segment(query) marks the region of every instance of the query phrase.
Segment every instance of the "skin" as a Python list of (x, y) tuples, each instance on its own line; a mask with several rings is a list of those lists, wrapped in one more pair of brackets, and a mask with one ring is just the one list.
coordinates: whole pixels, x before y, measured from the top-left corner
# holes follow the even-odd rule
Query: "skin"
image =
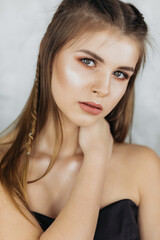
[[(128, 67), (135, 68), (139, 55), (138, 47), (135, 41), (127, 37), (116, 34), (111, 31), (94, 33), (89, 33), (71, 45), (71, 47), (65, 46), (56, 56), (53, 63), (51, 84), (53, 96), (60, 111), (61, 118), (63, 127), (64, 139), (61, 150), (60, 155), (62, 158), (70, 157), (77, 154), (82, 153), (78, 143), (79, 126), (90, 126), (106, 116), (117, 104), (124, 94), (133, 71), (120, 70), (119, 67)], [(50, 113), (49, 116), (48, 121), (44, 129), (39, 137), (38, 143), (36, 147), (39, 151), (47, 152), (50, 156), (52, 155), (54, 138), (54, 124)], [(83, 101), (93, 101), (102, 105), (103, 110), (100, 114), (95, 116), (85, 112), (81, 109), (78, 102)], [(94, 62), (91, 59), (95, 60), (88, 54), (80, 52), (78, 51), (84, 49), (95, 53), (104, 59), (104, 63)], [(128, 75), (127, 79), (125, 78), (124, 74)], [(82, 58), (87, 58), (89, 59), (82, 60)]]
[[(46, 201), (48, 201), (47, 192), (40, 197), (43, 201), (41, 208), (49, 215), (56, 216), (64, 204), (73, 186), (77, 173), (81, 166), (83, 159), (83, 153), (79, 143), (79, 131), (80, 127), (88, 127), (103, 119), (116, 105), (125, 93), (129, 80), (133, 73), (131, 70), (121, 70), (120, 67), (134, 69), (138, 60), (139, 54), (137, 43), (131, 39), (110, 31), (106, 31), (93, 34), (87, 34), (73, 44), (71, 42), (58, 53), (54, 59), (52, 69), (52, 75), (51, 84), (53, 96), (60, 112), (64, 136), (62, 145), (59, 156), (54, 166), (43, 180), (45, 184), (50, 185), (50, 195), (52, 195), (52, 202), (47, 205), (51, 207), (46, 209)], [(29, 168), (29, 180), (35, 179), (43, 174), (48, 165), (53, 152), (54, 132), (54, 122), (50, 113), (46, 126), (41, 133), (32, 150), (32, 156)], [(78, 101), (93, 101), (102, 105), (103, 111), (97, 116), (87, 113), (80, 108)], [(38, 209), (33, 198), (39, 195), (39, 188), (39, 182), (27, 186), (32, 208)], [(97, 54), (104, 60), (104, 63), (96, 62), (89, 54), (78, 52), (83, 49), (88, 50)], [(138, 203), (139, 197), (129, 193), (120, 188), (118, 183), (117, 190), (117, 195), (125, 191), (124, 197), (130, 196)], [(63, 192), (63, 203), (56, 200), (54, 195), (55, 191)], [(114, 143), (111, 165), (109, 163), (108, 167), (114, 164), (115, 154), (117, 157), (117, 145)], [(101, 205), (104, 206), (113, 199), (104, 197)], [(57, 209), (52, 209), (53, 202), (56, 202)], [(112, 182), (112, 179), (107, 178), (108, 184)], [(115, 172), (118, 166), (116, 162), (116, 164), (114, 168)], [(108, 178), (112, 171), (108, 169), (109, 173)], [(106, 186), (105, 195), (108, 194)], [(119, 195), (114, 198), (119, 200)], [(64, 190), (63, 185), (67, 186)], [(42, 192), (47, 191), (44, 188)], [(66, 192), (66, 199), (64, 196)], [(68, 180), (68, 186), (66, 183)]]
[[(93, 218), (87, 211), (89, 206), (84, 203), (84, 213), (79, 206), (82, 200), (87, 196), (94, 209), (93, 201), (99, 199), (98, 190), (101, 184), (100, 182), (104, 182), (100, 207), (101, 208), (119, 200), (128, 198), (135, 202), (138, 207), (138, 222), (141, 240), (155, 240), (160, 239), (160, 230), (159, 226), (160, 220), (160, 162), (158, 157), (151, 149), (133, 144), (113, 144), (113, 149), (111, 159), (103, 159), (103, 161), (107, 160), (106, 168), (96, 168), (99, 164), (99, 156), (89, 157), (82, 165), (83, 155), (78, 139), (79, 129), (85, 127), (90, 128), (100, 122), (114, 107), (125, 93), (129, 79), (124, 79), (123, 73), (119, 75), (120, 67), (129, 67), (134, 69), (137, 62), (139, 53), (137, 43), (131, 39), (111, 31), (92, 34), (87, 34), (87, 38), (83, 35), (75, 44), (66, 46), (57, 55), (54, 60), (52, 68), (52, 80), (51, 84), (53, 96), (60, 111), (64, 136), (63, 142), (59, 157), (53, 167), (47, 175), (40, 180), (27, 186), (27, 193), (30, 207), (32, 210), (54, 218), (57, 218), (50, 228), (44, 233), (35, 219), (29, 212), (25, 212), (29, 218), (35, 223), (36, 228), (20, 214), (10, 201), (0, 185), (0, 221), (1, 229), (0, 236), (4, 239), (65, 239), (78, 239), (93, 239), (86, 237), (84, 226), (89, 223), (87, 230), (91, 228), (92, 224)], [(51, 112), (45, 127), (33, 145), (32, 154), (29, 162), (28, 181), (41, 176), (47, 168), (53, 151), (54, 135), (54, 124)], [(78, 101), (90, 101), (102, 104), (103, 110), (101, 114), (95, 116), (84, 112), (79, 106)], [(84, 49), (94, 52), (104, 59), (104, 63), (99, 63), (95, 66), (92, 61), (85, 64), (79, 59), (86, 58), (92, 58), (88, 55), (77, 51)], [(94, 185), (97, 186), (94, 197), (90, 196)], [(130, 78), (133, 73), (132, 71), (121, 71), (127, 73)], [(56, 229), (63, 233), (61, 237), (57, 236)], [(84, 185), (90, 189), (90, 191), (85, 191)], [(97, 165), (91, 164), (93, 159)], [(73, 217), (75, 210), (78, 214)], [(106, 175), (103, 179), (102, 171)], [(76, 188), (73, 187), (75, 182), (77, 183)], [(70, 200), (68, 206), (66, 202), (68, 199)], [(23, 206), (21, 211), (25, 211)], [(18, 227), (21, 222), (21, 228)]]
[[(64, 207), (71, 193), (78, 174), (81, 168), (83, 160), (83, 153), (78, 141), (80, 127), (89, 127), (95, 124), (106, 116), (116, 105), (125, 93), (129, 80), (133, 73), (133, 71), (119, 69), (128, 67), (134, 69), (138, 60), (139, 54), (138, 44), (130, 38), (116, 33), (112, 31), (107, 31), (84, 35), (72, 45), (72, 41), (60, 51), (54, 59), (52, 69), (52, 75), (51, 84), (53, 96), (60, 112), (64, 136), (61, 150), (59, 156), (54, 166), (46, 176), (38, 182), (28, 185), (28, 195), (31, 209), (54, 218), (57, 217)], [(133, 144), (118, 144), (114, 143), (111, 159), (107, 160), (107, 166), (105, 170), (105, 174), (104, 185), (102, 193), (100, 208), (122, 199), (131, 199), (139, 208), (138, 220), (140, 231), (141, 240), (159, 239), (160, 235), (159, 227), (160, 217), (160, 190), (159, 186), (160, 178), (160, 162), (158, 157), (151, 149)], [(29, 180), (34, 179), (42, 175), (47, 167), (53, 152), (54, 132), (54, 123), (51, 114), (49, 114), (48, 121), (33, 149), (33, 157), (31, 157), (29, 171)], [(102, 105), (103, 111), (98, 115), (92, 115), (83, 111), (79, 106), (78, 101), (93, 101)], [(97, 62), (93, 62), (89, 54), (78, 52), (83, 49), (88, 50), (95, 53), (104, 59), (104, 63)], [(89, 58), (89, 60), (82, 61), (82, 58)], [(129, 75), (127, 79), (123, 76), (125, 74)], [(37, 206), (37, 197), (40, 203)]]

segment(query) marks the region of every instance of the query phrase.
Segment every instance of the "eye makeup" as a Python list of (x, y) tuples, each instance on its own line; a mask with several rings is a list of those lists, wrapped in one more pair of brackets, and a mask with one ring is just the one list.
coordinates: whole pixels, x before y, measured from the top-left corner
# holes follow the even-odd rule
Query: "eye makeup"
[[(79, 61), (88, 68), (88, 67), (91, 68), (96, 66), (97, 64), (96, 60), (89, 58), (80, 58)], [(127, 73), (117, 70), (118, 71), (114, 71), (113, 75), (114, 74), (118, 79), (125, 80), (125, 79), (128, 80), (129, 79), (129, 75)], [(125, 77), (122, 77), (116, 76), (115, 72), (116, 73), (124, 74), (122, 75)], [(89, 66), (90, 62), (93, 62), (94, 66)]]
[[(125, 79), (128, 80), (129, 79), (129, 75), (128, 74), (118, 70), (116, 71), (113, 72), (113, 73), (118, 79), (125, 80)], [(117, 73), (123, 74), (124, 77), (122, 79), (120, 76), (120, 78), (114, 74)]]
[[(95, 60), (94, 59), (86, 58), (82, 58), (79, 60), (87, 66), (92, 67), (94, 66), (91, 66), (87, 65), (87, 61), (92, 62), (93, 62), (95, 66), (97, 65)], [(85, 63), (85, 61), (86, 61), (86, 62)]]
[(82, 49), (83, 50), (79, 50), (78, 52), (82, 52), (87, 54), (91, 56), (101, 63), (105, 63), (104, 59), (103, 59), (98, 55), (95, 53), (88, 50)]

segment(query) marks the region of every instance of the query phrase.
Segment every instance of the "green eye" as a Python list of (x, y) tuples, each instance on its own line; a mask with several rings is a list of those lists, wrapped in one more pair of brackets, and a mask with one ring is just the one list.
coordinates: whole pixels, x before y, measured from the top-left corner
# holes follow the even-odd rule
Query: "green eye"
[(95, 66), (95, 64), (94, 60), (86, 58), (82, 58), (81, 61), (86, 65), (91, 67)]
[(86, 59), (85, 58), (84, 63), (89, 64), (90, 62), (90, 60), (89, 59)]
[(123, 79), (128, 79), (129, 78), (128, 75), (120, 71), (116, 71), (115, 73), (114, 71), (114, 75), (118, 78)]
[(123, 73), (119, 72), (115, 72), (115, 76), (120, 77), (120, 75)]

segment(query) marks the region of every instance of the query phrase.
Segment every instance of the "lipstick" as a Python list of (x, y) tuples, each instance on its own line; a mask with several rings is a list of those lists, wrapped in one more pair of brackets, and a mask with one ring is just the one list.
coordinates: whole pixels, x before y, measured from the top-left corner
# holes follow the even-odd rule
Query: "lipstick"
[(91, 114), (96, 115), (100, 114), (101, 113), (103, 109), (101, 105), (99, 104), (97, 104), (93, 102), (79, 102), (81, 109)]

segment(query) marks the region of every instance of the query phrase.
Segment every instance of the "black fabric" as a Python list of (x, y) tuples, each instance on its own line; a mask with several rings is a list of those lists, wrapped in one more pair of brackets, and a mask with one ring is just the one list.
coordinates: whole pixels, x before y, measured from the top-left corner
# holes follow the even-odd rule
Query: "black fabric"
[[(110, 204), (102, 208), (99, 212), (99, 216), (97, 222), (97, 226), (95, 232), (94, 240), (139, 240), (139, 232), (137, 220), (138, 212), (138, 207), (132, 200), (128, 199), (123, 199), (118, 201), (117, 201)], [(32, 213), (36, 218), (44, 231), (52, 224), (55, 219), (36, 212), (32, 212)]]

